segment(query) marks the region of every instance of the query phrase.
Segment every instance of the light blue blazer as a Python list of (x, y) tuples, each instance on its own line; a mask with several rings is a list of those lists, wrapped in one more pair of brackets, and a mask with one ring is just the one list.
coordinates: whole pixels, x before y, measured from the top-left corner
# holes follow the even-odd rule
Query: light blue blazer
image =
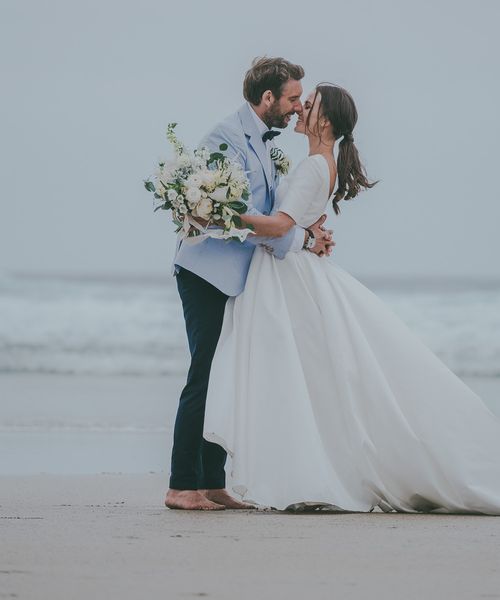
[[(229, 296), (237, 296), (243, 291), (253, 253), (257, 245), (263, 244), (277, 258), (282, 259), (288, 251), (300, 251), (304, 237), (302, 228), (295, 226), (282, 238), (264, 238), (251, 235), (245, 243), (209, 238), (197, 244), (183, 243), (178, 239), (173, 265), (174, 274), (182, 267), (194, 273), (207, 281)], [(229, 146), (226, 155), (239, 161), (247, 173), (250, 184), (251, 193), (249, 213), (269, 215), (273, 209), (275, 193), (279, 180), (273, 163), (270, 168), (267, 156), (268, 150), (262, 138), (248, 104), (244, 104), (237, 112), (229, 116), (214, 128), (200, 143), (211, 151), (219, 150), (219, 145), (225, 143)]]

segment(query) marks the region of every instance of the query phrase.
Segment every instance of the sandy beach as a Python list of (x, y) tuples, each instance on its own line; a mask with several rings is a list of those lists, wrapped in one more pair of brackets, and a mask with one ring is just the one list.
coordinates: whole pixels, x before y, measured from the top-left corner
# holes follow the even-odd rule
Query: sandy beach
[(393, 599), (500, 598), (500, 518), (484, 516), (418, 515), (377, 513), (365, 514), (295, 515), (274, 512), (232, 511), (210, 514), (163, 509), (164, 474), (64, 476), (63, 475), (4, 476), (0, 478), (1, 534), (0, 598), (43, 599), (134, 598), (160, 596), (168, 598), (207, 597), (221, 599), (290, 598), (341, 599), (388, 598)]
[[(0, 598), (33, 599), (133, 598), (160, 595), (169, 598), (210, 597), (219, 599), (250, 598), (334, 598), (444, 599), (500, 598), (500, 518), (485, 516), (422, 514), (287, 514), (274, 511), (229, 511), (211, 514), (168, 510), (162, 505), (167, 483), (171, 428), (182, 379), (26, 376), (0, 377), (2, 404), (0, 448)], [(498, 412), (498, 381), (476, 379), (467, 382)]]

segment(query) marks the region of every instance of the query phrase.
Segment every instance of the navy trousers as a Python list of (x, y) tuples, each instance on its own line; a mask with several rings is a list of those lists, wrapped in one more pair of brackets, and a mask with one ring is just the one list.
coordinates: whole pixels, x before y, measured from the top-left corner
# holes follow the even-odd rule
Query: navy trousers
[(211, 365), (221, 331), (225, 307), (228, 297), (212, 285), (188, 270), (181, 268), (176, 277), (178, 290), (182, 302), (191, 359), (187, 382), (181, 394), (175, 423), (171, 467), (170, 488), (180, 490), (216, 489), (225, 487), (225, 472), (224, 467), (227, 455), (223, 447), (203, 439), (203, 428), (206, 398)]

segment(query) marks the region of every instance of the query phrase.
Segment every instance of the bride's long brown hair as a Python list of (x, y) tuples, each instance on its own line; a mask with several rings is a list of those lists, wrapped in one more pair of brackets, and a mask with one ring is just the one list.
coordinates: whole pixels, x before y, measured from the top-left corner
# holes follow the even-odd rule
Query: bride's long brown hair
[[(318, 115), (326, 117), (331, 125), (333, 135), (336, 141), (341, 137), (344, 137), (339, 143), (337, 162), (338, 186), (333, 199), (333, 207), (336, 214), (340, 214), (339, 201), (343, 199), (348, 200), (354, 198), (361, 190), (373, 187), (378, 181), (372, 182), (368, 181), (365, 170), (360, 160), (357, 148), (354, 143), (353, 133), (358, 117), (357, 110), (353, 98), (344, 88), (333, 84), (322, 83), (317, 85), (313, 105), (317, 100), (320, 93), (320, 104), (318, 108)], [(309, 112), (306, 122), (306, 130), (309, 129), (309, 123), (311, 112)], [(321, 138), (318, 118), (317, 129), (317, 135)]]

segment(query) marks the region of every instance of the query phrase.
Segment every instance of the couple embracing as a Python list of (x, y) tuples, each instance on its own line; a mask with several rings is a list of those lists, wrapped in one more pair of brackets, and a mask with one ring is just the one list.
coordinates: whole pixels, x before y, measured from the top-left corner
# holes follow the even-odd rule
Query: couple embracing
[[(240, 162), (250, 181), (251, 207), (242, 217), (243, 226), (251, 225), (254, 233), (243, 243), (209, 238), (194, 246), (180, 241), (173, 264), (183, 307), (191, 359), (187, 381), (180, 398), (174, 431), (170, 483), (165, 502), (166, 507), (191, 510), (251, 509), (260, 504), (283, 509), (293, 506), (329, 506), (342, 511), (383, 511), (500, 514), (500, 420), (374, 294), (334, 262), (332, 232), (324, 228), (325, 211), (330, 201), (337, 215), (340, 201), (355, 198), (361, 190), (372, 187), (360, 162), (353, 135), (358, 113), (352, 97), (343, 87), (321, 83), (301, 102), (303, 68), (279, 57), (255, 59), (244, 80), (245, 105), (214, 128), (201, 144), (213, 150), (226, 143), (228, 156)], [(309, 153), (285, 179), (287, 162), (274, 139), (296, 114), (295, 131), (309, 139)], [(226, 489), (226, 461), (229, 453), (231, 494)]]

